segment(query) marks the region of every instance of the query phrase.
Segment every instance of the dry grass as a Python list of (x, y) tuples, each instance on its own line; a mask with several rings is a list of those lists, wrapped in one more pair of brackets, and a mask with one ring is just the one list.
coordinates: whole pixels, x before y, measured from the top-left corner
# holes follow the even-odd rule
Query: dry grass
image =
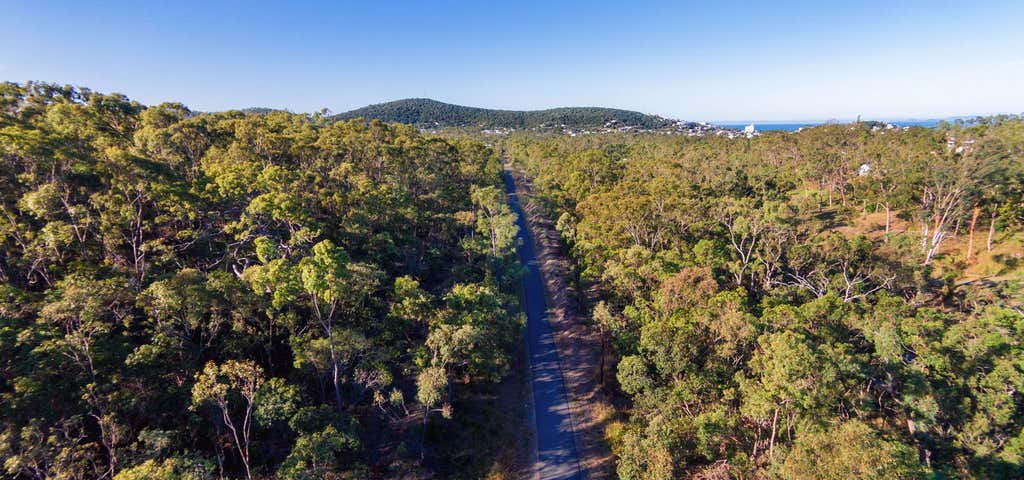
[[(967, 250), (970, 243), (969, 235), (964, 226), (945, 240), (935, 260), (935, 275), (940, 277), (946, 272), (954, 271), (958, 274), (958, 283), (982, 280), (991, 281), (1016, 280), (1024, 280), (1024, 232), (1016, 231), (998, 232), (994, 239), (992, 251), (987, 250), (988, 227), (980, 222), (975, 233), (974, 246), (970, 261), (967, 260)], [(848, 235), (862, 234), (880, 242), (885, 236), (885, 212), (875, 212), (870, 214), (855, 216), (850, 224), (837, 226), (832, 230)], [(890, 234), (919, 236), (921, 231), (917, 224), (894, 217), (891, 223)]]

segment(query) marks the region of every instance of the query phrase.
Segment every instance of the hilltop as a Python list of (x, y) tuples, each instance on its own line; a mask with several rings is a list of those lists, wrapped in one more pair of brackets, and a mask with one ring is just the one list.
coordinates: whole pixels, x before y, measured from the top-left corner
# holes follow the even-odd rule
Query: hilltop
[(678, 125), (677, 121), (639, 112), (609, 108), (593, 107), (569, 107), (530, 111), (521, 111), (479, 108), (450, 104), (430, 99), (417, 98), (400, 100), (372, 105), (338, 114), (334, 119), (347, 120), (356, 118), (377, 119), (387, 122), (411, 124), (421, 128), (462, 127), (474, 127), (494, 129), (597, 128), (612, 126), (651, 130)]

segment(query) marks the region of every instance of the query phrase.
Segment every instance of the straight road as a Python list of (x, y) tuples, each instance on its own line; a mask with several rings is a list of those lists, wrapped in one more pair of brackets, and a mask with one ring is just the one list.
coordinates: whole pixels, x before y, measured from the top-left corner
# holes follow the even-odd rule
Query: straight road
[(527, 317), (526, 339), (530, 364), (537, 451), (534, 477), (543, 480), (582, 480), (583, 476), (574, 439), (574, 429), (558, 353), (547, 317), (547, 309), (544, 286), (529, 230), (515, 191), (514, 179), (506, 169), (505, 178), (510, 207), (518, 216), (519, 237), (520, 243), (518, 250), (519, 260), (528, 269), (524, 278), (524, 305)]

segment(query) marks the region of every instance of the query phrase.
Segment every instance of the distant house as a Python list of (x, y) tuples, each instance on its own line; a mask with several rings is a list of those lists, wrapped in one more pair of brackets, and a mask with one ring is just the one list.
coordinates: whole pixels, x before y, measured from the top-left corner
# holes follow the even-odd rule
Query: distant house
[(958, 154), (963, 152), (972, 148), (975, 143), (975, 139), (970, 139), (962, 141), (958, 141), (955, 137), (946, 137), (947, 149), (954, 152)]

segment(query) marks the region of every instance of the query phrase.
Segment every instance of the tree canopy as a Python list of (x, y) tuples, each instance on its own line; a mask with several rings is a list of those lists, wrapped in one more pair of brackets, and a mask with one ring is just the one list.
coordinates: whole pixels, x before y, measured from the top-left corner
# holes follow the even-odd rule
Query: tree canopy
[(514, 166), (533, 179), (532, 198), (557, 222), (584, 310), (617, 364), (617, 374), (606, 377), (606, 390), (624, 397), (624, 418), (607, 429), (620, 478), (1015, 478), (1024, 475), (1024, 398), (1019, 387), (1024, 370), (1019, 327), (1024, 324), (1021, 253), (1024, 198), (1024, 121), (1016, 117), (992, 117), (929, 128), (888, 129), (872, 124), (827, 125), (794, 133), (770, 132), (749, 139), (639, 135), (551, 136), (516, 133), (501, 141)]
[[(40, 83), (0, 85), (0, 459), (0, 477), (49, 479), (220, 478), (364, 478), (372, 468), (380, 476), (425, 475), (438, 465), (459, 464), (467, 478), (477, 478), (496, 454), (470, 442), (459, 453), (432, 448), (422, 431), (437, 422), (461, 425), (456, 400), (505, 377), (516, 350), (519, 327), (513, 242), (517, 230), (501, 197), (500, 156), (482, 144), (424, 136), (412, 127), (360, 121), (342, 122), (279, 111), (198, 113), (174, 102), (147, 107), (120, 95)], [(446, 405), (449, 419), (423, 415), (417, 404), (430, 408)], [(440, 391), (421, 379), (437, 373), (448, 387)], [(476, 463), (456, 459), (469, 453)]]

